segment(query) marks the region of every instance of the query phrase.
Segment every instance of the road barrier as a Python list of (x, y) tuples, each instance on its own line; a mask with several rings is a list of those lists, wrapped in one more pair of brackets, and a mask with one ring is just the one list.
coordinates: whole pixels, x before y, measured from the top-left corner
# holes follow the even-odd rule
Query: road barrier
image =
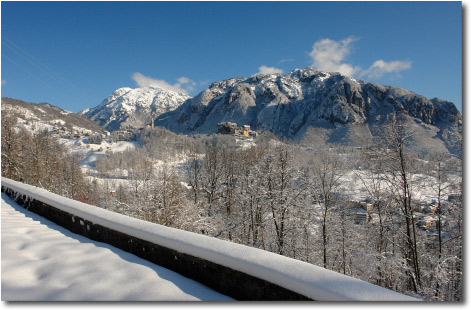
[(136, 219), (56, 195), (45, 190), (2, 177), (1, 191), (13, 199), (20, 205), (73, 232), (99, 242), (104, 242), (197, 281), (219, 292), (237, 300), (262, 301), (272, 300), (363, 301), (417, 301), (417, 299), (307, 263), (258, 249), (206, 236), (180, 230)]

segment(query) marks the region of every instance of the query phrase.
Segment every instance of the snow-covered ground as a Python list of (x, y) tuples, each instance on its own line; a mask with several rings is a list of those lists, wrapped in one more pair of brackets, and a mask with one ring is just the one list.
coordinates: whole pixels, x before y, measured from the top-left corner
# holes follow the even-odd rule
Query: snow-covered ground
[[(353, 201), (361, 201), (371, 196), (369, 195), (366, 186), (371, 189), (373, 180), (367, 171), (357, 170), (351, 170), (346, 172), (340, 177), (338, 181), (340, 185), (337, 191), (343, 193), (348, 193), (347, 198)], [(436, 200), (438, 199), (437, 195), (438, 191), (436, 187), (436, 181), (434, 177), (423, 174), (412, 174), (410, 177), (410, 186), (412, 190), (413, 199), (417, 201), (427, 201), (429, 204), (432, 200)], [(454, 175), (450, 175), (448, 181), (442, 183), (442, 197), (445, 197), (450, 194), (455, 193), (456, 189), (450, 186), (450, 183), (458, 184), (458, 180), (462, 177), (459, 173)], [(376, 182), (381, 184), (382, 191), (387, 192), (391, 190), (388, 186), (388, 184), (386, 175), (376, 175)], [(381, 177), (381, 181), (379, 181), (379, 177)]]
[[(163, 226), (132, 218), (103, 209), (65, 198), (38, 188), (11, 180), (2, 177), (2, 185), (22, 194), (94, 223), (174, 250), (178, 252), (198, 257), (270, 282), (319, 301), (412, 301), (416, 299), (320, 267), (262, 250), (210, 237)], [(110, 272), (126, 275), (128, 271), (118, 266), (114, 266), (102, 275), (104, 276)], [(56, 262), (62, 267), (64, 274), (70, 271), (71, 265), (65, 266), (62, 253)], [(78, 264), (77, 253), (70, 255), (74, 266)], [(126, 282), (118, 282), (113, 280), (112, 284), (119, 283), (130, 283), (125, 275), (120, 279)], [(85, 263), (81, 265), (96, 270), (95, 266), (90, 263)], [(5, 238), (7, 230), (2, 226), (2, 238)], [(61, 241), (51, 241), (49, 248), (57, 243), (61, 245)], [(50, 272), (56, 267), (51, 260), (52, 266), (48, 264)], [(45, 277), (38, 274), (32, 280)], [(99, 263), (108, 262), (104, 260), (98, 259)], [(28, 233), (29, 226), (23, 233)], [(83, 268), (84, 273), (89, 269)], [(36, 234), (31, 233), (31, 238)], [(93, 254), (94, 250), (87, 253)], [(24, 246), (20, 243), (19, 248)], [(121, 257), (126, 256), (123, 252)], [(52, 254), (50, 250), (47, 255)]]
[(41, 301), (45, 300), (76, 301), (146, 301), (195, 301), (199, 300), (226, 301), (231, 299), (214, 291), (203, 285), (169, 270), (151, 263), (136, 256), (106, 244), (94, 241), (73, 233), (19, 206), (2, 192), (1, 209), (2, 258), (1, 265), (1, 299), (5, 301)]
[(118, 152), (118, 153), (137, 148), (137, 143), (134, 141), (124, 141), (112, 142), (104, 141), (100, 144), (87, 144), (87, 138), (77, 139), (64, 139), (62, 138), (58, 140), (62, 146), (63, 146), (72, 154), (78, 155), (80, 159), (80, 166), (83, 173), (90, 176), (95, 174), (95, 164), (98, 158), (104, 156), (106, 152), (110, 151), (114, 153)]

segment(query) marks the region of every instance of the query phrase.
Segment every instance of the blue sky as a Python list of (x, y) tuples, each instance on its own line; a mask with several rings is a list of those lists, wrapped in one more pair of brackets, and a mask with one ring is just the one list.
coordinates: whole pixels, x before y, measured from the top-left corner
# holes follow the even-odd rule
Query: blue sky
[(405, 88), (429, 98), (438, 97), (453, 102), (461, 111), (462, 91), (462, 2), (194, 2), (1, 2), (1, 95), (32, 102), (47, 102), (74, 112), (97, 105), (117, 88), (143, 86), (152, 84), (196, 95), (212, 82), (234, 77), (248, 77), (259, 72), (289, 72), (296, 68), (311, 66), (320, 70), (342, 72), (364, 80)]

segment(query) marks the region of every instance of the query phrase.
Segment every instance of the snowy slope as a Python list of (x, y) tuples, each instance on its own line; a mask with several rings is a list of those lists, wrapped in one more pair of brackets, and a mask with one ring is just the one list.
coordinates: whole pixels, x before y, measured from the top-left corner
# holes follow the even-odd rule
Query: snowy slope
[(9, 197), (2, 193), (1, 209), (2, 239), (2, 300), (11, 301), (143, 301), (195, 301), (199, 300), (226, 301), (231, 299), (212, 290), (201, 284), (121, 250), (100, 242), (96, 242), (71, 232), (17, 205)]
[(104, 129), (94, 122), (76, 113), (64, 110), (60, 108), (47, 103), (40, 103), (38, 104), (25, 102), (20, 100), (3, 97), (1, 99), (1, 106), (2, 116), (7, 116), (16, 118), (18, 124), (21, 124), (32, 131), (46, 129), (50, 130), (54, 127), (58, 128), (65, 127), (70, 131), (75, 130), (83, 131), (84, 130), (88, 130), (94, 132), (102, 132)]
[(213, 262), (257, 277), (286, 288), (316, 300), (323, 301), (398, 300), (411, 301), (416, 299), (328, 270), (300, 261), (258, 249), (172, 228), (154, 224), (115, 213), (76, 201), (61, 197), (41, 189), (4, 178), (2, 178), (2, 184), (16, 191), (46, 203), (71, 214), (74, 214), (89, 221), (151, 242), (180, 252), (205, 259)]
[(133, 89), (128, 87), (119, 88), (115, 91), (97, 107), (90, 109), (86, 109), (81, 112), (82, 115), (96, 122), (110, 131), (122, 129), (143, 127), (151, 123), (151, 118), (175, 109), (190, 97), (184, 94), (162, 89), (154, 86), (138, 88)]

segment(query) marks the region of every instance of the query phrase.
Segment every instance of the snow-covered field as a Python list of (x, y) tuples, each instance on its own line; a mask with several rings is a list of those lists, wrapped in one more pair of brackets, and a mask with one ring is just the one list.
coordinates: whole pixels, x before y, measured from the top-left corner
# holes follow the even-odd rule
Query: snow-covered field
[(214, 291), (199, 283), (104, 243), (96, 242), (71, 232), (19, 206), (3, 193), (1, 206), (2, 254), (1, 270), (2, 275), (1, 297), (3, 301), (91, 301), (195, 301), (199, 300), (226, 301), (231, 299)]
[(136, 142), (126, 141), (122, 141), (110, 143), (111, 142), (104, 141), (100, 144), (87, 144), (86, 142), (87, 138), (77, 139), (59, 139), (61, 145), (62, 145), (68, 149), (70, 153), (80, 155), (82, 158), (80, 164), (83, 172), (86, 173), (90, 169), (94, 169), (95, 163), (98, 157), (104, 156), (107, 151), (118, 152), (123, 152), (129, 149), (136, 149)]
[[(348, 193), (347, 198), (353, 201), (361, 201), (371, 196), (367, 190), (366, 186), (371, 189), (373, 182), (371, 175), (369, 175), (367, 171), (357, 170), (350, 170), (342, 174), (338, 181), (340, 185), (337, 192)], [(438, 190), (436, 186), (436, 181), (434, 177), (423, 174), (411, 174), (410, 177), (413, 199), (417, 201), (425, 201), (429, 203), (433, 200), (438, 200), (437, 194)], [(461, 174), (450, 175), (448, 180), (442, 184), (442, 197), (454, 193), (455, 189), (449, 185), (451, 183), (458, 184), (458, 180), (461, 178)], [(376, 175), (377, 186), (382, 189), (382, 191), (387, 192), (391, 190), (388, 186), (387, 178), (386, 175)]]

